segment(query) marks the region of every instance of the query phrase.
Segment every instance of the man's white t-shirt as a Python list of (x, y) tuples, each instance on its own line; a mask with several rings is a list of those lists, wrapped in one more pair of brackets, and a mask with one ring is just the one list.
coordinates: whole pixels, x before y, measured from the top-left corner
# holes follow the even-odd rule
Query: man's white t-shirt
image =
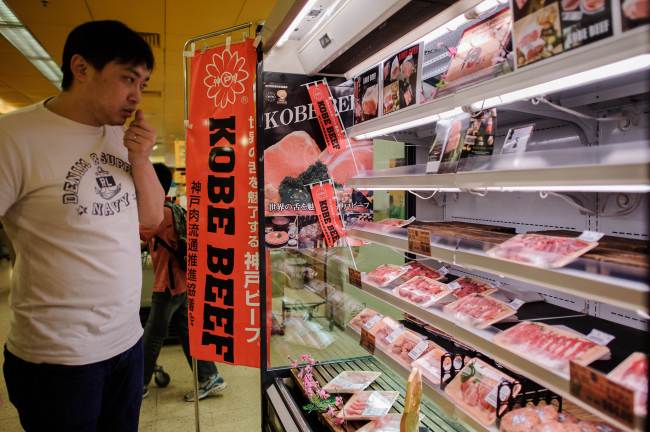
[(7, 346), (11, 353), (28, 362), (73, 365), (89, 364), (110, 358), (132, 347), (143, 333), (139, 319), (141, 271), (137, 202), (126, 149), (123, 144), (123, 128), (118, 126), (95, 127), (78, 123), (49, 111), (42, 102), (0, 117), (0, 218), (15, 249), (16, 259), (11, 286), (10, 303), (12, 314)]

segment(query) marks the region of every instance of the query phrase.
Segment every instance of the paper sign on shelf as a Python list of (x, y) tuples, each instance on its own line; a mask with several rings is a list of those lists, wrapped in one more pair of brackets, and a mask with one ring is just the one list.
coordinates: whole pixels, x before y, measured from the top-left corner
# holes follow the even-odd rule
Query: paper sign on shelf
[(408, 227), (407, 229), (408, 237), (408, 247), (409, 251), (422, 255), (431, 256), (431, 239), (429, 230), (424, 229)]
[(611, 341), (615, 339), (615, 336), (601, 331), (596, 329), (592, 329), (592, 331), (585, 337), (589, 340), (600, 345), (607, 346)]
[(583, 231), (581, 235), (577, 238), (584, 241), (592, 242), (596, 242), (600, 240), (604, 235), (604, 233), (597, 232), (593, 231)]
[(371, 334), (366, 328), (362, 328), (361, 331), (360, 345), (366, 349), (370, 354), (374, 354), (375, 350), (375, 335)]
[(635, 396), (633, 390), (611, 380), (605, 375), (600, 372), (586, 366), (580, 365), (572, 361), (570, 364), (570, 391), (572, 395), (630, 427), (634, 427), (635, 419), (634, 411), (635, 403)]
[(337, 111), (332, 100), (329, 87), (324, 81), (320, 81), (307, 86), (311, 101), (326, 143), (328, 152), (333, 154), (338, 153), (348, 148), (348, 141), (344, 129)]
[(359, 288), (362, 288), (362, 283), (361, 272), (349, 266), (348, 270), (348, 274), (349, 282), (350, 284)]

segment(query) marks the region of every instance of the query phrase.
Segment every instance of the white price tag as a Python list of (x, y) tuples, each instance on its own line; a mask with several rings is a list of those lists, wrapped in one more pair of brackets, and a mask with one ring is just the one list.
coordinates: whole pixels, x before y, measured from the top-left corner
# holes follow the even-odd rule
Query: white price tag
[(497, 408), (498, 385), (495, 385), (490, 392), (486, 395), (485, 400), (486, 402), (492, 406), (492, 407)]
[(526, 302), (520, 299), (515, 299), (509, 303), (509, 306), (514, 309), (517, 310)]
[(596, 242), (601, 239), (604, 235), (604, 233), (602, 233), (594, 231), (583, 231), (581, 235), (577, 238), (584, 241), (592, 242)]
[(364, 328), (367, 330), (369, 330), (377, 324), (383, 317), (383, 315), (379, 314), (378, 314), (374, 316), (368, 321), (364, 324)]
[(368, 399), (367, 406), (364, 410), (364, 415), (369, 416), (382, 416), (388, 413), (392, 405), (391, 401), (386, 398), (380, 393), (374, 390), (370, 395)]
[(455, 280), (447, 285), (450, 289), (455, 290), (459, 289), (461, 288), (461, 284)]
[(437, 270), (438, 272), (439, 273), (444, 276), (445, 275), (449, 273), (449, 270), (445, 267), (443, 266)]
[(414, 360), (416, 360), (423, 354), (426, 349), (428, 345), (428, 341), (427, 340), (423, 340), (417, 344), (409, 353), (408, 355)]
[(403, 327), (399, 327), (394, 330), (386, 337), (386, 341), (390, 344), (394, 343), (398, 336), (402, 334), (406, 329), (402, 326)]
[(589, 340), (600, 345), (606, 346), (616, 337), (614, 336), (596, 329), (594, 329), (585, 337)]

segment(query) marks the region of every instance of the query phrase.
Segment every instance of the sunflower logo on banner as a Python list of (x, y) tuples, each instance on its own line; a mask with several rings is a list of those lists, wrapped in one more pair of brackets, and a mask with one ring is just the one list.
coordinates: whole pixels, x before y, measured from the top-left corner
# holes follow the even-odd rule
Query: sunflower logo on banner
[(203, 81), (208, 88), (207, 93), (207, 97), (214, 100), (214, 106), (223, 109), (229, 104), (235, 104), (237, 95), (243, 94), (245, 90), (244, 83), (249, 77), (249, 73), (246, 69), (246, 58), (240, 56), (239, 52), (231, 52), (230, 49), (226, 49), (220, 54), (216, 53), (212, 55), (212, 63), (206, 65), (206, 70), (207, 74)]

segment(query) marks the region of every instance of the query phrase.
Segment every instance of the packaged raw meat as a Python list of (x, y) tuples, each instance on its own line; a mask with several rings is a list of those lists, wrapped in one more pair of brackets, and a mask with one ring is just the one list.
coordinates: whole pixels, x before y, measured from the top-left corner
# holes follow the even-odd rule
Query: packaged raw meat
[(531, 430), (531, 432), (565, 432), (566, 430), (564, 425), (556, 421), (535, 425)]
[(322, 388), (329, 393), (355, 393), (363, 390), (366, 388), (381, 375), (381, 372), (367, 371), (343, 371)]
[(375, 336), (375, 345), (381, 347), (386, 347), (394, 342), (401, 332), (405, 331), (404, 326), (390, 317), (384, 317), (368, 331)]
[(581, 240), (577, 238), (572, 238), (551, 236), (535, 234), (519, 234), (487, 251), (487, 255), (492, 257), (531, 265), (539, 267), (556, 268), (563, 267), (588, 251), (596, 247), (599, 243)]
[(436, 385), (440, 384), (441, 380), (440, 373), (441, 375), (441, 357), (447, 353), (442, 347), (432, 343), (434, 347), (425, 354), (412, 363), (412, 367), (418, 367), (426, 379), (433, 384)]
[[(484, 425), (488, 427), (494, 424), (496, 420), (497, 393), (499, 384), (504, 381), (514, 382), (514, 379), (490, 366), (481, 360), (475, 358), (470, 360), (446, 387), (445, 392), (467, 413)], [(519, 393), (519, 386), (515, 386), (513, 397)], [(509, 396), (502, 393), (502, 397)]]
[(574, 361), (579, 364), (586, 365), (608, 354), (610, 350), (605, 346), (599, 345), (576, 333), (570, 332), (542, 323), (524, 321), (498, 334), (494, 338), (495, 343), (537, 363), (546, 368), (567, 376), (569, 372), (569, 362)]
[(470, 324), (477, 328), (482, 329), (502, 320), (515, 314), (516, 310), (505, 303), (488, 296), (481, 294), (470, 294), (444, 307), (443, 311), (457, 320), (461, 322)]
[(368, 423), (359, 429), (357, 429), (357, 432), (400, 432), (400, 428), (401, 414), (393, 413), (395, 414), (388, 414), (385, 416), (374, 420)]
[(383, 287), (389, 284), (404, 274), (407, 270), (401, 266), (390, 264), (382, 264), (375, 269), (370, 272), (366, 273), (365, 278), (367, 281), (380, 287)]
[(390, 226), (395, 227), (402, 227), (407, 225), (411, 223), (416, 218), (404, 219), (392, 218), (388, 218), (375, 222), (378, 224)]
[(501, 432), (527, 432), (541, 423), (539, 417), (533, 407), (525, 407), (524, 408), (516, 409), (506, 414), (501, 418), (500, 429)]
[(381, 320), (384, 317), (376, 311), (369, 308), (365, 308), (358, 314), (349, 322), (350, 327), (360, 333), (362, 328), (369, 330)]
[(502, 417), (500, 427), (500, 432), (527, 432), (535, 427), (550, 423), (562, 423), (559, 416), (557, 409), (554, 405), (541, 405), (539, 406), (529, 406), (513, 410)]
[(414, 261), (402, 266), (407, 269), (406, 273), (401, 276), (400, 279), (405, 282), (411, 279), (416, 276), (425, 276), (430, 279), (434, 280), (438, 280), (444, 277), (445, 275), (416, 261)]
[(348, 401), (338, 415), (338, 417), (348, 420), (372, 420), (380, 418), (384, 416), (388, 413), (400, 393), (396, 391), (361, 391), (354, 394)]
[(452, 295), (458, 299), (474, 293), (488, 295), (498, 291), (491, 283), (474, 278), (468, 277), (462, 277), (448, 284), (453, 290)]
[(410, 370), (412, 362), (416, 360), (421, 356), (431, 350), (436, 346), (433, 342), (426, 340), (424, 336), (409, 330), (406, 330), (399, 335), (394, 342), (387, 349), (388, 355)]
[(645, 416), (647, 410), (646, 406), (648, 389), (648, 360), (646, 354), (639, 352), (635, 352), (608, 374), (609, 378), (618, 383), (635, 391), (635, 412), (639, 415)]
[(445, 284), (423, 276), (416, 276), (395, 288), (394, 287), (393, 294), (398, 297), (423, 308), (428, 308), (451, 293), (452, 290)]

